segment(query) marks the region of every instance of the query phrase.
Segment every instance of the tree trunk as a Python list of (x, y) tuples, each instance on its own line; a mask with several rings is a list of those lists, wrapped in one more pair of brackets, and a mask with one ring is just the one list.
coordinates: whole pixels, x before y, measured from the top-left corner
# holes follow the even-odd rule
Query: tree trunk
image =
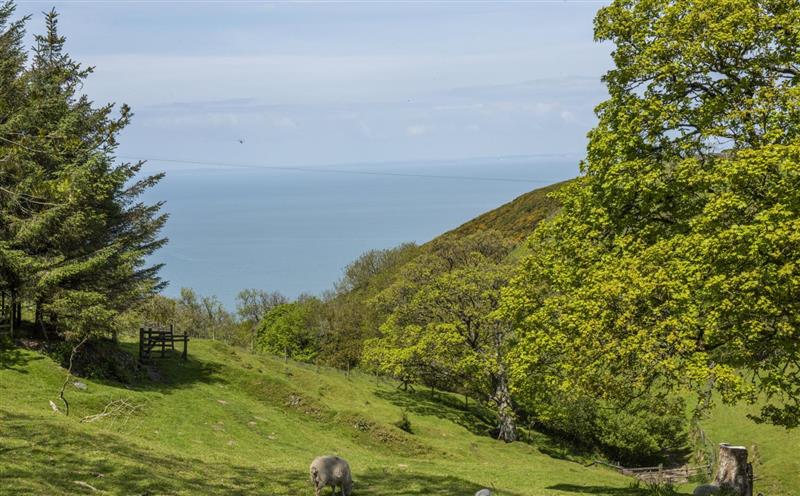
[(495, 395), (494, 400), (497, 406), (499, 424), (498, 427), (498, 438), (508, 443), (516, 441), (517, 437), (513, 409), (505, 371), (505, 368), (501, 366), (497, 378)]
[(723, 443), (719, 447), (718, 468), (715, 483), (721, 489), (726, 490), (737, 496), (752, 496), (752, 468), (748, 461), (748, 453), (746, 448), (742, 446), (733, 446)]
[(12, 289), (11, 294), (11, 301), (9, 302), (8, 315), (8, 319), (9, 331), (11, 334), (11, 340), (14, 341), (14, 292)]
[(44, 319), (43, 306), (42, 302), (37, 300), (35, 304), (34, 321), (34, 328), (38, 329), (43, 339), (48, 340), (47, 332), (45, 326)]
[(14, 339), (16, 319), (16, 314), (15, 316), (16, 308), (16, 293), (12, 288), (10, 295), (9, 314), (10, 320), (9, 318), (10, 330), (10, 336), (12, 340)]
[(15, 327), (17, 328), (21, 327), (22, 321), (22, 303), (17, 301), (16, 306), (16, 314)]

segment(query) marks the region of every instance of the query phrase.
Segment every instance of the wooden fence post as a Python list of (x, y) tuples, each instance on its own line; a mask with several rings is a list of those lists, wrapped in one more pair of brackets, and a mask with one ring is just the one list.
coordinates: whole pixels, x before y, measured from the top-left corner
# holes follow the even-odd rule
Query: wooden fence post
[(143, 354), (144, 348), (143, 350), (144, 342), (143, 344), (144, 338), (144, 325), (140, 325), (139, 334), (139, 362), (143, 364)]
[(186, 361), (188, 357), (187, 350), (188, 352), (188, 335), (185, 331), (183, 334), (183, 345), (182, 360)]

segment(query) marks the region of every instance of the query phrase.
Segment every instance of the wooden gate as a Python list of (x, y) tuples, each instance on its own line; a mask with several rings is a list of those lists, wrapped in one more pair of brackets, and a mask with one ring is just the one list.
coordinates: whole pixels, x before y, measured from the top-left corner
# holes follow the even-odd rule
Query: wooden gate
[(139, 363), (145, 363), (155, 358), (167, 358), (167, 351), (176, 351), (175, 343), (182, 343), (181, 360), (187, 360), (188, 344), (189, 339), (186, 332), (179, 335), (175, 334), (173, 323), (167, 327), (156, 326), (140, 326), (139, 333)]

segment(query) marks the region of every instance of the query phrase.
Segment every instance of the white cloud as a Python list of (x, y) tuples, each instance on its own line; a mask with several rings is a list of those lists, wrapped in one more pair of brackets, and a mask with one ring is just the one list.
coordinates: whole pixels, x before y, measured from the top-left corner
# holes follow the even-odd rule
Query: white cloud
[(571, 123), (576, 122), (576, 117), (571, 111), (565, 110), (560, 113), (560, 115), (561, 119), (565, 122), (567, 123)]

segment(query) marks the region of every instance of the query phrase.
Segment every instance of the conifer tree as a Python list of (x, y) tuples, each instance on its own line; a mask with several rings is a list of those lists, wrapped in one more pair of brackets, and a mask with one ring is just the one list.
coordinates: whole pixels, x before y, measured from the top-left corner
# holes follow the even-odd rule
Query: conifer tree
[[(163, 284), (157, 275), (160, 265), (148, 266), (145, 259), (167, 241), (158, 235), (167, 217), (160, 211), (162, 204), (147, 205), (137, 200), (141, 193), (158, 182), (163, 174), (149, 176), (140, 174), (143, 163), (116, 163), (117, 134), (130, 122), (132, 112), (123, 104), (115, 116), (113, 104), (96, 107), (80, 90), (92, 70), (72, 60), (64, 50), (65, 39), (58, 33), (56, 12), (46, 14), (46, 34), (36, 36), (30, 67), (18, 73), (13, 82), (21, 86), (16, 106), (0, 124), (3, 150), (8, 160), (2, 166), (6, 183), (19, 199), (12, 203), (10, 194), (3, 213), (3, 259), (18, 260), (14, 266), (28, 269), (12, 283), (35, 308), (38, 327), (44, 330), (50, 327), (70, 337), (111, 330), (116, 314), (161, 288)], [(5, 275), (7, 285), (13, 279)]]

